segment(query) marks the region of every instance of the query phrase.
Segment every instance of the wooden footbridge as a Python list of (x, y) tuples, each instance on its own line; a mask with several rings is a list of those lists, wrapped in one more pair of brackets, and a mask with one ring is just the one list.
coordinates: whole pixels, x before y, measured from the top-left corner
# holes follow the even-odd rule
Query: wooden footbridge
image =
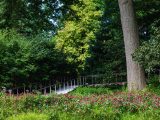
[(13, 94), (19, 95), (20, 94), (35, 93), (48, 94), (54, 93), (59, 94), (65, 94), (71, 91), (80, 86), (89, 86), (106, 85), (122, 85), (126, 84), (126, 76), (125, 74), (123, 75), (116, 75), (115, 78), (106, 77), (108, 76), (106, 75), (95, 75), (81, 76), (77, 78), (73, 78), (69, 79), (64, 78), (59, 80), (54, 80), (48, 84), (47, 85), (37, 84), (30, 83), (29, 85), (25, 85), (20, 87), (17, 87), (10, 89), (3, 88), (3, 92), (10, 94), (10, 95)]

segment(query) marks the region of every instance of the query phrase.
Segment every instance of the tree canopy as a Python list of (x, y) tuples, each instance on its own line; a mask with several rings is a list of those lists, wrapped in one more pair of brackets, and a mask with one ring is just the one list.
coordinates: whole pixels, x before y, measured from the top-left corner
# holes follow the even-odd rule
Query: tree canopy
[[(3, 85), (10, 86), (18, 83), (39, 82), (49, 81), (53, 79), (53, 77), (60, 76), (72, 76), (92, 74), (105, 74), (110, 78), (114, 79), (115, 74), (126, 74), (126, 64), (124, 47), (123, 36), (121, 28), (120, 14), (117, 0), (1, 0), (0, 3), (0, 72), (1, 87)], [(159, 16), (160, 10), (159, 6), (160, 2), (156, 0), (136, 0), (134, 1), (140, 39), (140, 46), (133, 55), (134, 59), (145, 68), (145, 72), (149, 73), (153, 71), (158, 71), (160, 67), (159, 58), (160, 45), (159, 36), (160, 18)]]

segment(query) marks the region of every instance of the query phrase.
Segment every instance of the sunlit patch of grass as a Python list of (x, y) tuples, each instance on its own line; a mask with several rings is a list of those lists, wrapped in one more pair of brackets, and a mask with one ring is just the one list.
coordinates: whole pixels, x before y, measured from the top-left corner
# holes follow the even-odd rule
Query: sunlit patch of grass
[(105, 94), (112, 94), (113, 92), (110, 88), (102, 87), (78, 87), (78, 88), (74, 90), (71, 92), (70, 93), (70, 94), (79, 95), (83, 95), (84, 96), (94, 94), (98, 95)]
[(43, 114), (29, 113), (23, 113), (21, 114), (12, 116), (6, 119), (7, 120), (49, 120), (49, 117), (47, 115)]

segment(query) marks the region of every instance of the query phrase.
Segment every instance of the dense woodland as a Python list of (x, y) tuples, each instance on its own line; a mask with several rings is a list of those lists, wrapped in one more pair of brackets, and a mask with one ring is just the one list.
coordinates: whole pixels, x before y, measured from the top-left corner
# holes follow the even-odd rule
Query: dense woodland
[(160, 120), (160, 0), (0, 0), (0, 120)]
[[(15, 84), (20, 85), (32, 82), (32, 83), (48, 81), (52, 80), (57, 77), (102, 74), (112, 77), (116, 74), (126, 74), (126, 64), (125, 53), (122, 29), (120, 17), (120, 12), (117, 0), (1, 0), (0, 3), (0, 82), (0, 86), (13, 87)], [(158, 75), (160, 71), (160, 30), (160, 0), (135, 0), (134, 3), (140, 39), (140, 46), (133, 55), (134, 60), (138, 62), (145, 70), (146, 75), (150, 74), (153, 75)]]

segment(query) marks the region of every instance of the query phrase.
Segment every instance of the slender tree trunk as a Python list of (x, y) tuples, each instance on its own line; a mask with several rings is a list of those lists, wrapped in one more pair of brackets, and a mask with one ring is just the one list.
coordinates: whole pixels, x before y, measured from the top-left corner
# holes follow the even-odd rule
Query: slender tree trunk
[(139, 90), (143, 89), (146, 85), (144, 71), (142, 67), (132, 59), (132, 54), (135, 50), (135, 49), (139, 47), (139, 40), (138, 29), (135, 16), (133, 5), (133, 0), (118, 0), (120, 11), (121, 16), (121, 20), (123, 32), (125, 48), (126, 59), (127, 65), (127, 76), (128, 90), (131, 91), (135, 90)]

